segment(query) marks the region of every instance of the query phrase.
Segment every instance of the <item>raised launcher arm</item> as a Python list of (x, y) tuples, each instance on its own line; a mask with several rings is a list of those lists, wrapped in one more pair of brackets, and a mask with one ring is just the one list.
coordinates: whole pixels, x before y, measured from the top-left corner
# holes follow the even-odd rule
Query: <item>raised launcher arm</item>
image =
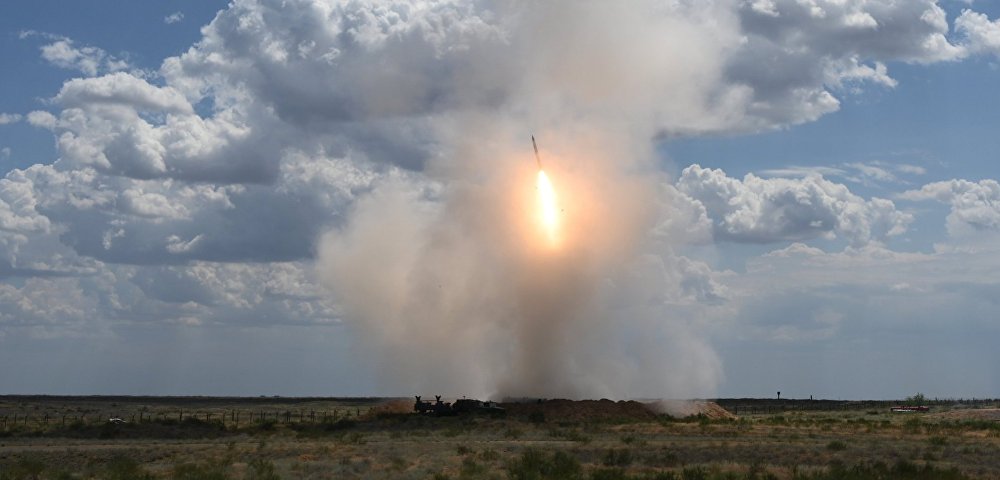
[(433, 410), (433, 406), (430, 402), (422, 401), (420, 396), (415, 396), (414, 411), (420, 413), (425, 413), (429, 412)]

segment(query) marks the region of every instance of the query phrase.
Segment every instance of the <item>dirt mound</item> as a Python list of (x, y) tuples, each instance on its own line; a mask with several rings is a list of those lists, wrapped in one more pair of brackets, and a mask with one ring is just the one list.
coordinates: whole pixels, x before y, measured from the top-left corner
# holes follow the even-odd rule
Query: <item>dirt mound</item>
[(734, 414), (723, 408), (714, 402), (695, 400), (665, 400), (649, 404), (654, 411), (676, 418), (682, 418), (699, 416), (703, 416), (712, 419), (733, 419), (737, 418)]
[(510, 415), (527, 417), (540, 412), (545, 420), (558, 421), (578, 421), (587, 420), (610, 421), (644, 421), (653, 420), (659, 415), (669, 415), (676, 418), (682, 418), (702, 415), (711, 419), (733, 419), (737, 417), (714, 402), (702, 401), (665, 401), (646, 403), (636, 401), (586, 400), (577, 401), (560, 399), (528, 402), (518, 402), (506, 403), (502, 405)]
[(959, 409), (929, 414), (927, 417), (945, 420), (959, 421), (968, 420), (976, 420), (995, 421), (1000, 422), (1000, 408), (983, 408), (981, 409)]
[(645, 404), (635, 401), (587, 400), (577, 400), (553, 399), (519, 403), (505, 403), (501, 405), (507, 410), (509, 415), (531, 417), (540, 413), (546, 421), (584, 421), (588, 420), (609, 421), (632, 421), (653, 420), (658, 415)]

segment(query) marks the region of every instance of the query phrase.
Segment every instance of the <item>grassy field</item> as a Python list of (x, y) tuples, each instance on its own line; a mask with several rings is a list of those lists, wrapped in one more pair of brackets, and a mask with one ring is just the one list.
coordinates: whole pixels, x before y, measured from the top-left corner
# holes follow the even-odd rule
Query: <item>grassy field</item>
[[(839, 407), (828, 410), (788, 410), (741, 415), (737, 419), (673, 418), (661, 415), (584, 417), (513, 409), (504, 417), (478, 416), (435, 417), (404, 413), (412, 402), (387, 399), (293, 399), (271, 398), (233, 399), (96, 397), (90, 398), (0, 397), (0, 479), (322, 479), (358, 478), (415, 479), (562, 479), (738, 479), (1000, 478), (1000, 409), (937, 405), (928, 413), (891, 414), (885, 409)], [(109, 423), (111, 417), (124, 419), (124, 423)]]

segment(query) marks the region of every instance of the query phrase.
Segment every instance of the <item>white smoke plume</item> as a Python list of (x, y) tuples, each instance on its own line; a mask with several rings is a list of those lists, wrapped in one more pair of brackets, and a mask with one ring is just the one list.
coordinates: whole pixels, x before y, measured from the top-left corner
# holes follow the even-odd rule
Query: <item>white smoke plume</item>
[[(652, 165), (651, 138), (659, 131), (709, 129), (726, 120), (715, 84), (723, 69), (714, 50), (736, 41), (725, 24), (735, 20), (710, 4), (694, 6), (641, 2), (628, 9), (604, 2), (517, 2), (490, 13), (489, 39), (466, 40), (477, 49), (447, 64), (448, 78), (429, 79), (450, 85), (439, 101), (451, 106), (431, 121), (440, 152), (421, 174), (395, 174), (356, 204), (345, 226), (327, 234), (319, 244), (319, 274), (342, 306), (344, 316), (377, 353), (382, 380), (392, 390), (492, 396), (592, 397), (685, 396), (710, 393), (721, 379), (717, 355), (669, 305), (681, 293), (679, 263), (669, 258), (669, 240), (653, 235), (664, 198), (660, 185), (664, 180)], [(542, 160), (558, 196), (561, 221), (558, 246), (547, 243), (536, 221), (535, 167), (529, 136), (533, 132), (540, 140)], [(412, 105), (411, 99), (397, 98), (401, 105)]]

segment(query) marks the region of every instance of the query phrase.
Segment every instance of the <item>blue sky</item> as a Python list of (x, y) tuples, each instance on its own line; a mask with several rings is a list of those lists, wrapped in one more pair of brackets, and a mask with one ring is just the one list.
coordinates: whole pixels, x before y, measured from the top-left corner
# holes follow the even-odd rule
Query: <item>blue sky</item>
[[(40, 57), (39, 47), (52, 42), (43, 36), (20, 38), (23, 32), (31, 31), (45, 34), (68, 37), (78, 44), (98, 47), (115, 56), (128, 59), (136, 68), (156, 70), (165, 57), (181, 54), (199, 39), (201, 27), (209, 22), (228, 3), (223, 1), (169, 1), (134, 3), (103, 1), (73, 2), (42, 1), (26, 3), (7, 3), (0, 7), (0, 30), (4, 38), (0, 45), (0, 60), (4, 71), (18, 73), (5, 75), (0, 103), (0, 112), (24, 112), (45, 108), (45, 101), (58, 91), (63, 82), (77, 73), (53, 66)], [(21, 124), (0, 129), (0, 142), (14, 152), (11, 158), (3, 160), (3, 171), (54, 159), (56, 155), (50, 134)], [(163, 19), (180, 11), (184, 17), (173, 23), (166, 23)]]
[[(933, 396), (997, 396), (997, 291), (1000, 155), (1000, 6), (984, 1), (855, 2), (771, 0), (705, 2), (665, 7), (652, 0), (630, 6), (437, 2), (237, 1), (163, 1), (151, 2), (38, 2), (0, 6), (0, 176), (0, 393), (407, 395), (422, 387), (460, 395), (623, 396), (759, 396), (893, 398), (923, 392)], [(564, 250), (539, 258), (515, 212), (524, 136), (536, 133), (563, 205)]]

